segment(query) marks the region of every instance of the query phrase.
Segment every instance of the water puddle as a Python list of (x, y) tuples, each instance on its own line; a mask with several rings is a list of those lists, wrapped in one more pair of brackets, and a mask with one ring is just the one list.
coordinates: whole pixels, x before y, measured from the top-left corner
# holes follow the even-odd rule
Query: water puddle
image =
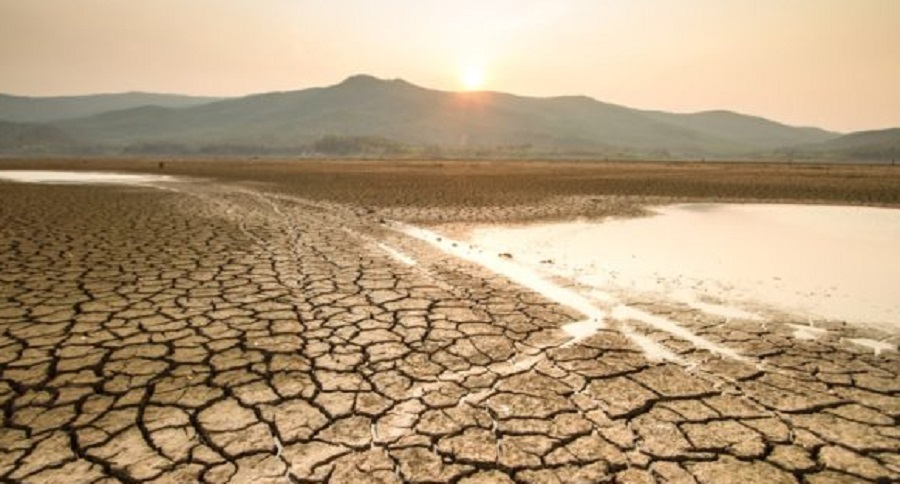
[(605, 313), (594, 305), (585, 297), (571, 290), (540, 276), (539, 272), (510, 259), (504, 254), (499, 254), (485, 251), (467, 244), (447, 238), (435, 232), (422, 228), (399, 223), (395, 223), (393, 228), (409, 236), (426, 242), (455, 257), (475, 263), (505, 277), (510, 280), (535, 291), (560, 304), (578, 311), (589, 319), (594, 320), (601, 328)]
[(0, 180), (24, 183), (57, 184), (109, 184), (142, 185), (157, 182), (166, 182), (175, 180), (175, 177), (164, 175), (138, 174), (105, 172), (39, 170), (0, 170)]
[(876, 356), (883, 352), (888, 351), (897, 351), (897, 346), (888, 342), (875, 340), (864, 338), (858, 338), (854, 339), (848, 339), (847, 341), (856, 345), (872, 350)]
[[(569, 347), (595, 335), (607, 327), (607, 311), (595, 304), (595, 300), (606, 306), (615, 301), (614, 297), (602, 291), (594, 290), (584, 295), (579, 290), (558, 284), (546, 276), (542, 267), (530, 267), (510, 257), (508, 253), (487, 251), (476, 246), (450, 239), (430, 230), (400, 223), (393, 223), (395, 229), (409, 236), (426, 242), (452, 256), (472, 262), (540, 294), (549, 299), (583, 314), (586, 319), (565, 324), (559, 329), (568, 338), (560, 347)], [(735, 352), (713, 344), (674, 323), (662, 324), (651, 315), (623, 306), (617, 306), (613, 319), (635, 319), (644, 324), (681, 336), (686, 336), (701, 347), (731, 358), (744, 359)], [(643, 351), (649, 360), (656, 361), (666, 360), (682, 364), (688, 363), (662, 344), (655, 341), (636, 331), (622, 320), (618, 326), (621, 333)]]
[(900, 210), (862, 207), (787, 205), (688, 204), (658, 208), (655, 216), (598, 223), (579, 222), (546, 224), (520, 227), (478, 227), (469, 234), (469, 242), (489, 254), (506, 253), (526, 267), (576, 282), (600, 294), (636, 295), (645, 294), (689, 305), (701, 311), (724, 318), (758, 319), (767, 308), (798, 315), (876, 326), (893, 332), (900, 331)]
[(605, 327), (604, 326), (603, 322), (597, 319), (587, 319), (566, 324), (561, 327), (562, 330), (571, 337), (571, 340), (566, 343), (566, 345), (572, 345), (595, 334)]
[(807, 325), (790, 324), (787, 325), (793, 329), (793, 337), (802, 340), (815, 340), (827, 334), (827, 330), (823, 328), (819, 328)]
[(612, 312), (612, 318), (622, 321), (637, 321), (655, 330), (663, 331), (691, 343), (698, 348), (706, 350), (727, 357), (738, 360), (746, 360), (743, 356), (739, 355), (736, 351), (708, 340), (694, 333), (688, 329), (667, 318), (655, 315), (639, 309), (623, 305), (619, 305), (614, 308)]

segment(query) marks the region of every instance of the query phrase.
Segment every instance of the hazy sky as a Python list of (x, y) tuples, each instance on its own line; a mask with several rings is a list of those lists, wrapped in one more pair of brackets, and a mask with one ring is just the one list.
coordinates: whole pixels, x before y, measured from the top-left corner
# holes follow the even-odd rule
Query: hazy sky
[(194, 94), (231, 95), (329, 85), (357, 72), (402, 79), (428, 87), (452, 90), (463, 88), (460, 79), (466, 71), (483, 71), (485, 89), (540, 96), (579, 94), (634, 107), (685, 112), (722, 108), (764, 116), (792, 124), (813, 125), (843, 131), (900, 126), (900, 0), (278, 0), (0, 0), (0, 92), (28, 95), (57, 95), (138, 90)]

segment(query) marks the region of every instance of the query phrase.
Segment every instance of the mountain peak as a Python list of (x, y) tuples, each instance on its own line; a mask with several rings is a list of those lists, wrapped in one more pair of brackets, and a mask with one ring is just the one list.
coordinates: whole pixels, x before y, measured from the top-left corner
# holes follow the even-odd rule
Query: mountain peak
[(348, 77), (343, 81), (335, 86), (338, 87), (353, 87), (360, 88), (384, 86), (388, 86), (392, 85), (397, 86), (413, 86), (412, 84), (402, 79), (383, 79), (367, 74), (357, 74)]
[(339, 84), (353, 84), (368, 83), (383, 82), (382, 80), (374, 76), (367, 74), (356, 74), (348, 77), (343, 81)]

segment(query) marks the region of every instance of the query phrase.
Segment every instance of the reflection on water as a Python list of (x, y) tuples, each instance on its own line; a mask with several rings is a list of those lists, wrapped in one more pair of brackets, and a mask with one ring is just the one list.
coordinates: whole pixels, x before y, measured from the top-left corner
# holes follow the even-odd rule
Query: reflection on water
[(102, 172), (85, 172), (45, 170), (0, 170), (0, 180), (29, 183), (64, 184), (126, 184), (135, 185), (163, 181), (172, 181), (173, 177), (165, 175), (133, 174)]
[[(599, 223), (560, 223), (511, 228), (490, 227), (473, 230), (470, 241), (495, 253), (511, 253), (516, 260), (599, 290), (617, 293), (646, 293), (691, 304), (701, 310), (710, 302), (757, 311), (772, 308), (810, 317), (842, 320), (900, 330), (900, 209), (791, 205), (690, 204), (660, 208), (656, 216)], [(540, 263), (552, 259), (553, 264)]]

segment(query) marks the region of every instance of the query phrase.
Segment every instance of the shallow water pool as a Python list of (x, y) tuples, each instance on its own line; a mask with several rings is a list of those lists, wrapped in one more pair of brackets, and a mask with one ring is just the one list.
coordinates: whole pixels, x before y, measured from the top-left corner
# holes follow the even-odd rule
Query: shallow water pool
[(173, 177), (165, 175), (133, 174), (106, 172), (59, 171), (53, 170), (0, 170), (0, 180), (27, 183), (64, 184), (117, 184), (136, 185), (164, 181), (173, 181)]
[(656, 208), (654, 215), (644, 218), (590, 222), (553, 223), (518, 227), (487, 227), (473, 229), (468, 238), (472, 243), (496, 253), (508, 253), (523, 264), (596, 290), (597, 295), (646, 294), (687, 303), (704, 311), (728, 317), (757, 317), (768, 308), (812, 318), (835, 319), (900, 331), (900, 210), (862, 207), (745, 204), (688, 204)]

